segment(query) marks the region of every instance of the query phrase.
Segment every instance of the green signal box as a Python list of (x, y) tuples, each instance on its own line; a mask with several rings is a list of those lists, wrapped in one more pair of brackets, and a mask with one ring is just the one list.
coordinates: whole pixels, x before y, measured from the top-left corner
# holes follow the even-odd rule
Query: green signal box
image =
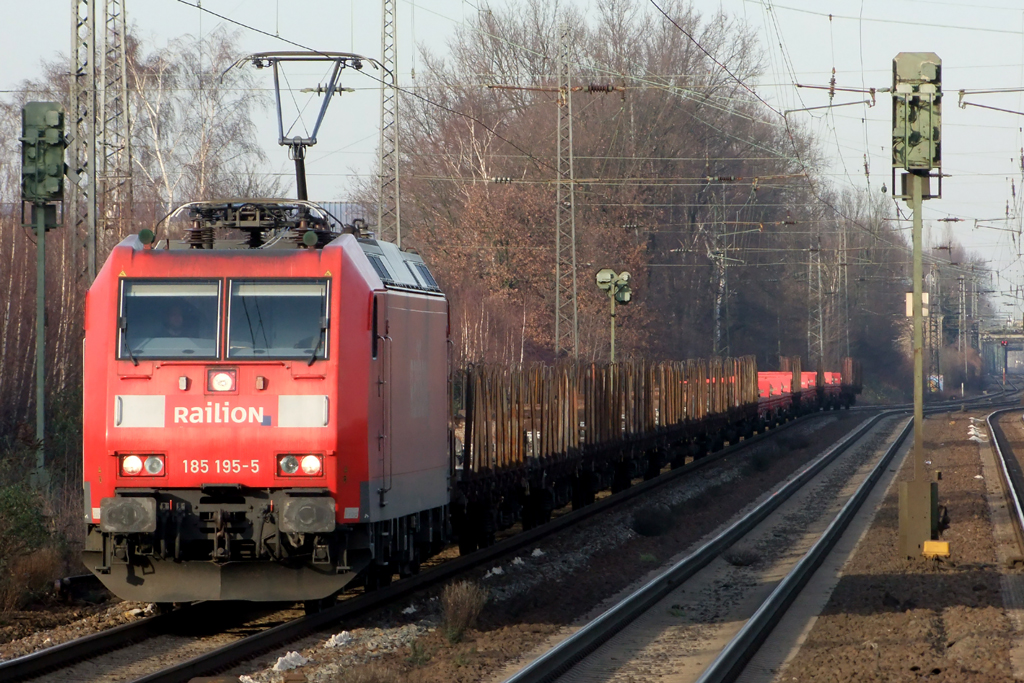
[[(941, 170), (941, 59), (933, 52), (904, 52), (897, 55), (893, 61), (892, 112), (892, 167), (929, 176), (932, 169)], [(939, 188), (941, 195), (941, 171)]]
[(23, 107), (22, 114), (22, 201), (38, 204), (63, 201), (63, 195), (65, 168), (64, 153), (67, 144), (64, 132), (64, 113), (59, 103), (43, 102), (30, 102)]

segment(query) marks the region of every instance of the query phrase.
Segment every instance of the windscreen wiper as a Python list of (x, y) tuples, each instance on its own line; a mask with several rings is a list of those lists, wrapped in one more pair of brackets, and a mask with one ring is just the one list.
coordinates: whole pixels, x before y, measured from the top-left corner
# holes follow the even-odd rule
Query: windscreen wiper
[(122, 334), (122, 339), (130, 359), (133, 363), (134, 367), (140, 365), (133, 353), (130, 342), (127, 337), (127, 316), (121, 316), (119, 320), (119, 328)]
[(325, 316), (320, 316), (320, 325), (317, 342), (307, 363), (307, 366), (311, 366), (317, 359), (317, 354), (323, 342), (324, 334), (327, 330), (327, 322)]

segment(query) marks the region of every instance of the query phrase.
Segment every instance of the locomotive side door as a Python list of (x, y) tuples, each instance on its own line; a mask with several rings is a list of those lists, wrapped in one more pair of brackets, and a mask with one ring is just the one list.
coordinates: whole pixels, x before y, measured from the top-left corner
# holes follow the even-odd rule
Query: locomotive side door
[(388, 292), (379, 292), (375, 294), (373, 305), (373, 349), (376, 362), (378, 394), (380, 415), (380, 428), (377, 437), (377, 446), (382, 480), (377, 492), (381, 509), (386, 505), (386, 495), (393, 485), (392, 430), (392, 380), (393, 348), (388, 319)]

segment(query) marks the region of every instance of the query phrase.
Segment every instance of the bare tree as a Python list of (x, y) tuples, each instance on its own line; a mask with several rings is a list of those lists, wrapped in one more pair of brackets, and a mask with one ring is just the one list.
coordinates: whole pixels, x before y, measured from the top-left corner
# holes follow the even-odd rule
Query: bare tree
[(145, 55), (140, 44), (133, 43), (129, 54), (128, 73), (132, 92), (133, 144), (136, 195), (167, 212), (182, 202), (232, 195), (238, 192), (280, 192), (274, 179), (258, 172), (258, 165), (266, 160), (257, 139), (253, 116), (270, 103), (265, 93), (257, 88), (251, 69), (230, 68), (240, 56), (238, 34), (219, 29), (200, 40), (190, 34), (171, 41), (167, 47)]

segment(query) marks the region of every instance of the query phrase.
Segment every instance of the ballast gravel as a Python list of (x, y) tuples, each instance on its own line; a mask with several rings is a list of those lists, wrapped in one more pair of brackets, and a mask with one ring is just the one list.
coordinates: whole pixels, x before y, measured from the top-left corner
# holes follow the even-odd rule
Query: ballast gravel
[[(345, 626), (348, 635), (341, 647), (328, 647), (331, 638), (340, 639), (340, 632), (307, 638), (288, 647), (311, 661), (294, 670), (314, 682), (359, 680), (363, 670), (368, 680), (442, 683), (480, 681), (545, 638), (586, 614), (600, 601), (636, 581), (733, 515), (864, 420), (864, 415), (841, 413), (810, 419), (734, 455), (730, 455), (637, 500), (586, 521), (462, 578), (477, 581), (490, 595), (477, 629), (471, 630), (462, 642), (450, 643), (443, 636), (437, 592), (415, 601), (416, 612), (403, 614), (411, 604), (394, 605), (389, 611)], [(228, 672), (250, 683), (282, 683), (285, 673), (272, 670), (281, 652), (276, 652)], [(652, 509), (666, 512), (670, 523), (663, 535), (643, 536), (633, 529), (636, 517)]]
[[(461, 643), (450, 643), (442, 636), (438, 589), (381, 613), (290, 644), (288, 649), (263, 656), (229, 672), (249, 683), (279, 683), (298, 673), (315, 682), (355, 680), (361, 670), (382, 681), (414, 680), (423, 683), (476, 682), (583, 615), (601, 601), (647, 573), (734, 514), (864, 419), (863, 415), (839, 413), (807, 420), (743, 451), (725, 457), (639, 499), (591, 519), (464, 577), (484, 587), (491, 595), (477, 628), (470, 631)], [(98, 614), (0, 646), (0, 657), (11, 658), (145, 616), (146, 604), (119, 603)], [(634, 531), (637, 516), (653, 509), (668, 516), (670, 527), (658, 536), (644, 536)], [(308, 661), (292, 669), (275, 672), (274, 665), (291, 651)]]
[[(778, 681), (826, 681), (838, 683), (927, 680), (987, 682), (1015, 680), (1008, 653), (1019, 639), (1008, 617), (1001, 593), (1001, 582), (1016, 571), (999, 566), (980, 449), (989, 449), (986, 438), (977, 443), (969, 432), (970, 418), (979, 419), (980, 414), (948, 413), (925, 418), (924, 446), (934, 469), (941, 471), (938, 502), (948, 508), (949, 527), (941, 536), (950, 543), (951, 557), (942, 560), (898, 557), (898, 485), (893, 484), (851, 559), (846, 564), (831, 597), (798, 651), (777, 677)], [(908, 456), (899, 473), (900, 481), (912, 478), (913, 460)]]
[(114, 601), (113, 603), (101, 606), (84, 606), (68, 611), (62, 611), (57, 614), (68, 622), (52, 627), (38, 628), (42, 622), (42, 615), (31, 615), (24, 620), (29, 624), (34, 624), (35, 628), (27, 635), (21, 635), (24, 629), (12, 631), (19, 636), (0, 645), (0, 661), (10, 660), (43, 649), (144, 618), (152, 615), (155, 606), (145, 603)]

